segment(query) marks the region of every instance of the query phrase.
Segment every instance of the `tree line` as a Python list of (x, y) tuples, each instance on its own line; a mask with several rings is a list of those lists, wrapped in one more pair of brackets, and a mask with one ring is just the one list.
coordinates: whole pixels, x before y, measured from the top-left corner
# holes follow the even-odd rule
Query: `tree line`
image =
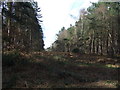
[(2, 12), (2, 42), (3, 52), (5, 51), (9, 51), (14, 50), (30, 52), (31, 51), (40, 51), (44, 50), (43, 32), (42, 30), (41, 23), (43, 21), (39, 20), (42, 18), (42, 14), (41, 16), (40, 11), (41, 11), (37, 4), (38, 3), (33, 1), (29, 2), (7, 2), (7, 0), (3, 2), (1, 2)]
[(112, 55), (120, 54), (120, 12), (120, 2), (99, 2), (97, 3), (92, 3), (92, 5), (86, 9), (81, 9), (80, 12), (80, 16), (78, 22), (77, 20), (74, 26), (70, 25), (70, 27), (66, 29), (64, 28), (66, 27), (61, 28), (61, 29), (57, 35), (57, 40), (53, 43), (51, 47), (47, 48), (53, 51), (71, 52), (84, 53), (89, 54), (106, 55)]

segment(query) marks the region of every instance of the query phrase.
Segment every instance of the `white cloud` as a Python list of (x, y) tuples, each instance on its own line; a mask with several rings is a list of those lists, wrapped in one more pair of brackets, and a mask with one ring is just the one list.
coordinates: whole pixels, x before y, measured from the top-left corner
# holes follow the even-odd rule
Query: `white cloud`
[(43, 26), (43, 31), (45, 38), (44, 37), (45, 48), (49, 47), (55, 40), (56, 35), (60, 29), (64, 26), (67, 28), (71, 25), (69, 24), (74, 24), (75, 22), (75, 20), (74, 19), (70, 17), (70, 14), (76, 17), (78, 17), (80, 8), (85, 8), (89, 6), (90, 5), (89, 1), (99, 1), (97, 0), (86, 0), (82, 1), (78, 0), (36, 0), (38, 3), (38, 5), (41, 9), (41, 13), (43, 17), (42, 19), (43, 21), (42, 28)]

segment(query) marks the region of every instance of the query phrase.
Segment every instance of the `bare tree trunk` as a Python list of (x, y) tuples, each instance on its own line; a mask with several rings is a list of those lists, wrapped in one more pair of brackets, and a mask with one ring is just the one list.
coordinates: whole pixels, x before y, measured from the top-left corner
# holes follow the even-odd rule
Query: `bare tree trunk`
[[(120, 7), (118, 7), (118, 18), (117, 16), (118, 20), (117, 18), (118, 22), (117, 27), (118, 31), (117, 29), (118, 33), (118, 41), (117, 39), (118, 47), (118, 54), (120, 54), (120, 16), (119, 11), (120, 13)], [(118, 2), (118, 6), (120, 6), (120, 2)]]
[[(10, 50), (12, 42), (12, 37), (11, 24), (11, 17), (8, 17), (7, 25), (8, 29), (7, 28), (8, 32), (7, 30), (8, 36), (10, 38), (8, 46), (9, 46), (9, 49), (7, 50)], [(8, 2), (7, 5), (8, 3), (8, 12), (11, 13), (12, 11), (12, 2)]]

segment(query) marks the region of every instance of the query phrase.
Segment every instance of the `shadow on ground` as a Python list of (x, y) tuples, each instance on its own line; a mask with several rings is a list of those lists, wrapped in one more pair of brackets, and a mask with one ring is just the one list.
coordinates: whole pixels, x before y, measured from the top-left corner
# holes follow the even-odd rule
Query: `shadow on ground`
[[(16, 61), (14, 65), (9, 66), (5, 65), (5, 63), (4, 61), (3, 68), (3, 88), (63, 88), (72, 87), (76, 88), (80, 87), (81, 88), (85, 87), (90, 88), (90, 87), (105, 88), (116, 88), (117, 86), (119, 77), (118, 76), (118, 72), (119, 72), (117, 60), (115, 58), (114, 61), (111, 57), (108, 61), (107, 59), (109, 58), (105, 57), (95, 56), (91, 56), (90, 58), (85, 55), (78, 55), (74, 54), (66, 53), (58, 52), (60, 53), (54, 52), (39, 52), (35, 53), (36, 52), (29, 54), (25, 54), (23, 53), (19, 54), (17, 58), (11, 58), (13, 59), (11, 60), (16, 59)], [(102, 62), (99, 60), (104, 60), (104, 63)], [(86, 56), (86, 60), (85, 57), (85, 56)]]

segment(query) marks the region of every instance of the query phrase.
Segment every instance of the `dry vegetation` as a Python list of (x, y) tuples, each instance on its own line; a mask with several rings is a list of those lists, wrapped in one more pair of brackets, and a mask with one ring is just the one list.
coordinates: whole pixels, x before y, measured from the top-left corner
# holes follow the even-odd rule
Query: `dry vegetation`
[[(9, 52), (5, 54), (3, 54), (3, 88), (72, 88), (70, 87), (79, 88), (115, 88), (119, 87), (118, 81), (119, 77), (119, 64), (118, 59), (120, 58), (110, 58), (106, 56), (86, 55), (80, 55), (71, 53), (55, 52), (34, 52), (29, 54), (14, 52)], [(9, 60), (10, 62), (7, 61)]]

